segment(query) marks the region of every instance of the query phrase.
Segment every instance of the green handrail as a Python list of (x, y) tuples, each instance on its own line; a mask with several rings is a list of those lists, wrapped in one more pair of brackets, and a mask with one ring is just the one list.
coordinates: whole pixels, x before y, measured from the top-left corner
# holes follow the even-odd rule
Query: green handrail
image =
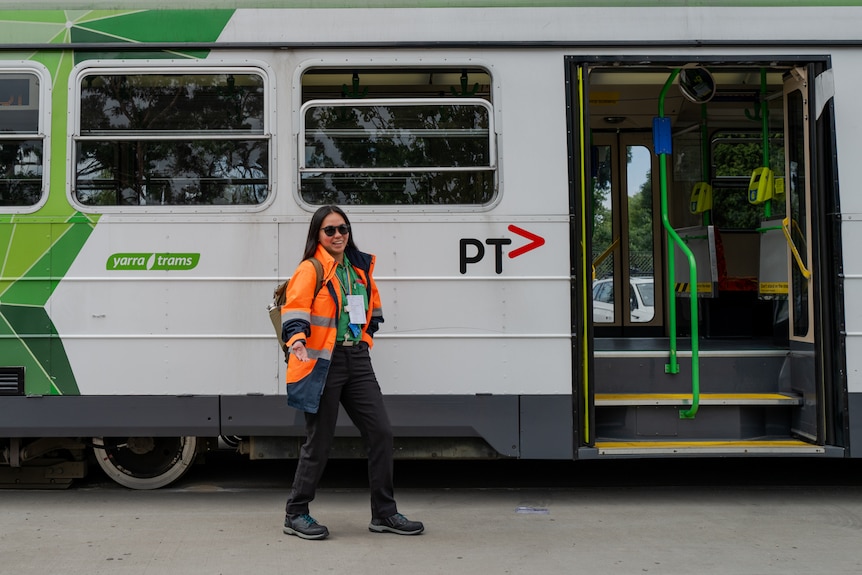
[[(770, 167), (769, 140), (769, 112), (767, 96), (767, 73), (765, 69), (761, 69), (760, 73), (761, 85), (761, 102), (760, 106), (761, 110), (762, 148), (763, 167)], [(772, 209), (773, 199), (768, 199), (764, 205), (764, 215), (765, 219), (769, 219), (772, 215)]]
[[(661, 197), (661, 214), (662, 222), (667, 234), (686, 256), (690, 267), (691, 342), (692, 360), (692, 401), (689, 409), (680, 411), (680, 419), (693, 419), (698, 411), (700, 394), (699, 383), (698, 317), (697, 308), (697, 283), (696, 262), (693, 254), (670, 224), (668, 214), (666, 153), (660, 153), (659, 158)], [(675, 279), (675, 268), (674, 259), (671, 246), (668, 256), (668, 272), (667, 289), (669, 306), (670, 338), (669, 362), (665, 367), (665, 372), (673, 374), (679, 373), (679, 366), (677, 360), (676, 325), (676, 301), (674, 285)], [(670, 75), (661, 92), (659, 100), (659, 117), (664, 118), (664, 102), (667, 91), (681, 70), (676, 69)]]

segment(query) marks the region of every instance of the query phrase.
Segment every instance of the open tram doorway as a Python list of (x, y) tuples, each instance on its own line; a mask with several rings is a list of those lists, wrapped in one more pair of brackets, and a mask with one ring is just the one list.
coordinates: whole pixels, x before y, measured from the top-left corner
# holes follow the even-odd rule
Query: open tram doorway
[[(578, 344), (584, 361), (576, 378), (583, 456), (677, 453), (820, 453), (838, 432), (832, 414), (841, 392), (826, 366), (835, 364), (827, 345), (836, 331), (822, 313), (835, 280), (829, 267), (817, 263), (831, 261), (830, 224), (824, 214), (833, 209), (832, 166), (816, 160), (826, 158), (835, 138), (831, 114), (812, 114), (815, 83), (829, 62), (681, 61), (616, 60), (607, 63), (571, 64), (573, 125), (581, 127), (574, 169), (579, 171), (573, 211), (587, 228), (583, 249), (573, 256), (583, 276), (577, 323), (585, 326)], [(712, 93), (698, 101), (679, 87), (692, 69), (707, 71)], [(634, 291), (644, 282), (652, 282), (652, 315), (645, 319), (635, 312), (645, 307)], [(644, 251), (651, 256), (651, 266), (641, 259)]]

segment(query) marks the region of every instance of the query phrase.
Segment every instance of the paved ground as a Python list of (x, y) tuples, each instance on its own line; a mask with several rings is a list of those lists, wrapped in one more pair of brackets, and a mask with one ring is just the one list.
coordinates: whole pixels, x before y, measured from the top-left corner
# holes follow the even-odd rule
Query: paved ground
[(854, 480), (842, 485), (722, 485), (640, 485), (636, 479), (628, 485), (544, 487), (547, 478), (525, 487), (409, 487), (397, 489), (401, 512), (426, 523), (426, 533), (416, 537), (369, 533), (368, 492), (350, 479), (335, 477), (320, 491), (311, 511), (333, 533), (326, 541), (304, 541), (280, 532), (286, 487), (280, 484), (286, 468), (270, 468), (264, 477), (208, 477), (202, 474), (182, 481), (175, 487), (150, 492), (132, 491), (96, 481), (61, 491), (0, 491), (0, 574), (20, 575), (179, 574), (365, 574), (396, 573), (427, 574), (733, 574), (827, 574), (862, 573), (862, 488)]

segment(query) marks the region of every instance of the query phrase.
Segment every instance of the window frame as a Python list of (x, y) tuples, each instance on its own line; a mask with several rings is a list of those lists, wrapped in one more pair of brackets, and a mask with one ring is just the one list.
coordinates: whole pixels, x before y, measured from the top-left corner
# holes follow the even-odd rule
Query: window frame
[(51, 122), (51, 107), (53, 87), (50, 74), (45, 66), (35, 61), (11, 60), (1, 60), (0, 65), (0, 76), (9, 75), (31, 75), (37, 78), (39, 85), (36, 91), (37, 113), (37, 132), (0, 132), (0, 140), (16, 140), (25, 139), (42, 140), (42, 170), (40, 187), (41, 191), (39, 199), (33, 204), (17, 206), (0, 206), (0, 214), (26, 214), (36, 212), (48, 201), (50, 176), (51, 144), (50, 130)]
[[(254, 213), (264, 211), (275, 201), (278, 176), (276, 138), (273, 129), (276, 125), (275, 94), (275, 84), (273, 72), (267, 63), (255, 60), (209, 60), (198, 63), (191, 63), (186, 60), (161, 60), (151, 63), (127, 60), (91, 60), (79, 64), (70, 75), (69, 96), (69, 116), (67, 178), (66, 194), (69, 202), (83, 213), (159, 214), (170, 213), (195, 214), (234, 213)], [(268, 196), (262, 203), (237, 205), (227, 204), (112, 205), (91, 205), (80, 202), (75, 195), (78, 143), (82, 141), (189, 141), (222, 140), (226, 139), (247, 140), (260, 140), (268, 143)], [(174, 75), (178, 74), (201, 75), (248, 74), (261, 76), (263, 83), (263, 128), (261, 133), (226, 134), (224, 130), (213, 130), (209, 133), (197, 133), (192, 136), (154, 131), (133, 134), (125, 130), (109, 138), (107, 134), (91, 135), (81, 135), (81, 85), (84, 78), (94, 75), (124, 75)]]
[[(347, 67), (361, 75), (366, 71), (432, 69), (443, 68), (460, 71), (466, 68), (480, 68), (489, 76), (489, 98), (483, 100), (490, 103), (492, 113), (489, 137), (493, 140), (494, 150), (493, 160), (496, 166), (494, 174), (494, 195), (487, 204), (398, 204), (350, 205), (351, 213), (430, 214), (472, 214), (489, 212), (499, 206), (503, 198), (505, 161), (500, 152), (500, 141), (504, 125), (501, 110), (501, 78), (503, 74), (493, 63), (481, 58), (432, 58), (401, 54), (397, 57), (383, 53), (368, 57), (359, 57), (355, 54), (339, 53), (329, 53), (316, 57), (308, 58), (298, 62), (293, 72), (293, 83), (291, 124), (292, 154), (304, 156), (304, 136), (298, 125), (304, 114), (300, 111), (303, 105), (303, 77), (310, 72), (326, 72), (330, 70), (342, 70)], [(293, 157), (293, 191), (297, 204), (311, 214), (321, 206), (306, 202), (301, 196), (301, 176), (298, 169), (300, 157)]]

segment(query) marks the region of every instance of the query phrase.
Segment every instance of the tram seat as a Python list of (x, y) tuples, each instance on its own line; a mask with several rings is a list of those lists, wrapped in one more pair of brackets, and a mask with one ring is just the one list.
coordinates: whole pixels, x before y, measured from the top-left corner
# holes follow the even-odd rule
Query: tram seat
[(715, 298), (704, 300), (704, 328), (706, 337), (731, 338), (747, 338), (761, 335), (771, 324), (770, 316), (771, 306), (763, 305), (769, 302), (758, 302), (759, 236), (757, 232), (727, 230), (723, 233), (715, 228), (715, 253), (718, 282)]
[(758, 288), (757, 265), (758, 265), (759, 237), (755, 232), (749, 233), (745, 232), (729, 234), (728, 243), (732, 264), (730, 268), (733, 273), (729, 273), (724, 239), (720, 230), (716, 227), (714, 231), (715, 239), (716, 261), (718, 280), (718, 298), (722, 292), (756, 292)]

